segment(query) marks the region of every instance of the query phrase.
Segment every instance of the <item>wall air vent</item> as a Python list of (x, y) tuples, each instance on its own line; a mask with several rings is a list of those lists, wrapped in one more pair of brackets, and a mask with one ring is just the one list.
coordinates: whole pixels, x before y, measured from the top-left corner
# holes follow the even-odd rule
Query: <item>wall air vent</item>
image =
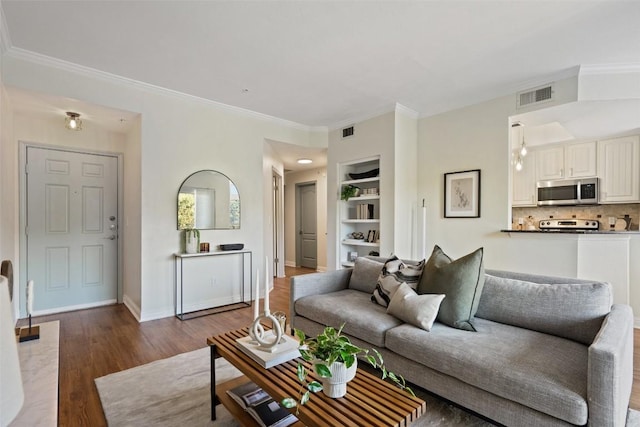
[(352, 126), (345, 128), (342, 131), (342, 137), (345, 138), (349, 137), (354, 135), (354, 127)]
[(550, 101), (553, 99), (553, 85), (546, 85), (544, 86), (524, 91), (517, 94), (517, 103), (516, 107), (520, 108)]

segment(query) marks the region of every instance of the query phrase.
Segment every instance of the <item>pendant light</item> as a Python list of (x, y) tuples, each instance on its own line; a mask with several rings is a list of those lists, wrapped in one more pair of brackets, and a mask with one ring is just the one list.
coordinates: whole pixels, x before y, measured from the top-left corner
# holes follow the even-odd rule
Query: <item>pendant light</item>
[(82, 120), (80, 119), (80, 115), (79, 113), (71, 112), (66, 112), (65, 127), (68, 129), (76, 131), (80, 131), (82, 128)]
[(521, 171), (523, 167), (523, 162), (522, 158), (520, 154), (519, 153), (515, 163), (515, 167), (516, 171)]
[(527, 152), (527, 150), (525, 142), (524, 131), (524, 126), (522, 129), (522, 139), (520, 151), (520, 155), (523, 157), (526, 156)]

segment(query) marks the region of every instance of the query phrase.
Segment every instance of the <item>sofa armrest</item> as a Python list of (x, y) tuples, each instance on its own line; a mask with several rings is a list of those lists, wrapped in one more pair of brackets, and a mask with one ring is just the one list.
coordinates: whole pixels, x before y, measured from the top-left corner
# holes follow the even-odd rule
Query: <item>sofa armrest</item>
[(324, 294), (341, 290), (348, 288), (350, 278), (353, 269), (342, 269), (339, 270), (301, 275), (291, 277), (290, 284), (290, 316), (292, 320), (295, 316), (295, 302), (299, 299), (306, 296)]
[(634, 321), (632, 309), (628, 305), (615, 304), (604, 320), (600, 330), (588, 350), (588, 380), (587, 389), (589, 420), (588, 425), (593, 426), (625, 426), (633, 379), (633, 329)]

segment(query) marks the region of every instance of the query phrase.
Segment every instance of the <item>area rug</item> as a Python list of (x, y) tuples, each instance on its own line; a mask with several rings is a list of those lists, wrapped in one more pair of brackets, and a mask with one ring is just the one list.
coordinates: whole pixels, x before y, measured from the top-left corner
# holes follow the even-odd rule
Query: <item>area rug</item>
[[(146, 426), (167, 427), (213, 427), (234, 427), (238, 425), (221, 404), (216, 407), (217, 419), (214, 423), (210, 419), (210, 367), (209, 348), (204, 348), (102, 377), (95, 380), (108, 425), (112, 427)], [(415, 427), (433, 426), (488, 427), (493, 425), (455, 406), (446, 403), (432, 396), (418, 392), (421, 398), (427, 401), (427, 413), (410, 426)], [(217, 359), (216, 364), (216, 381), (223, 382), (241, 375), (239, 371), (223, 359)], [(630, 411), (627, 426), (640, 427), (640, 414), (636, 411)]]

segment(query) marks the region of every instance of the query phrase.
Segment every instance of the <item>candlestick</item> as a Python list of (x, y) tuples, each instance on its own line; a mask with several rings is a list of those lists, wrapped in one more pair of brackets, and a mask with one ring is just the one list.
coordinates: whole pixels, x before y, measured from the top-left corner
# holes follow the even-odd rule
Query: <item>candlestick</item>
[(256, 273), (256, 292), (254, 300), (254, 307), (253, 313), (254, 313), (253, 317), (254, 321), (259, 315), (259, 268)]
[(259, 269), (257, 269), (256, 274), (256, 292), (254, 300), (254, 317), (253, 315), (254, 320), (251, 327), (249, 327), (249, 335), (254, 343), (258, 343), (260, 339), (264, 336), (264, 329), (260, 323), (259, 306), (260, 287), (259, 282)]
[(264, 305), (264, 309), (265, 315), (269, 316), (270, 312), (269, 303), (269, 290), (268, 269), (268, 257), (265, 257), (265, 292)]
[(28, 327), (21, 328), (19, 336), (19, 342), (21, 342), (39, 339), (39, 325), (32, 326), (32, 322), (33, 302), (34, 298), (33, 293), (33, 288), (34, 284), (33, 280), (28, 280), (26, 288), (26, 306), (29, 323)]
[(27, 302), (27, 315), (30, 317), (33, 311), (33, 284), (34, 284), (33, 280), (29, 280), (27, 284), (27, 292), (26, 296)]

